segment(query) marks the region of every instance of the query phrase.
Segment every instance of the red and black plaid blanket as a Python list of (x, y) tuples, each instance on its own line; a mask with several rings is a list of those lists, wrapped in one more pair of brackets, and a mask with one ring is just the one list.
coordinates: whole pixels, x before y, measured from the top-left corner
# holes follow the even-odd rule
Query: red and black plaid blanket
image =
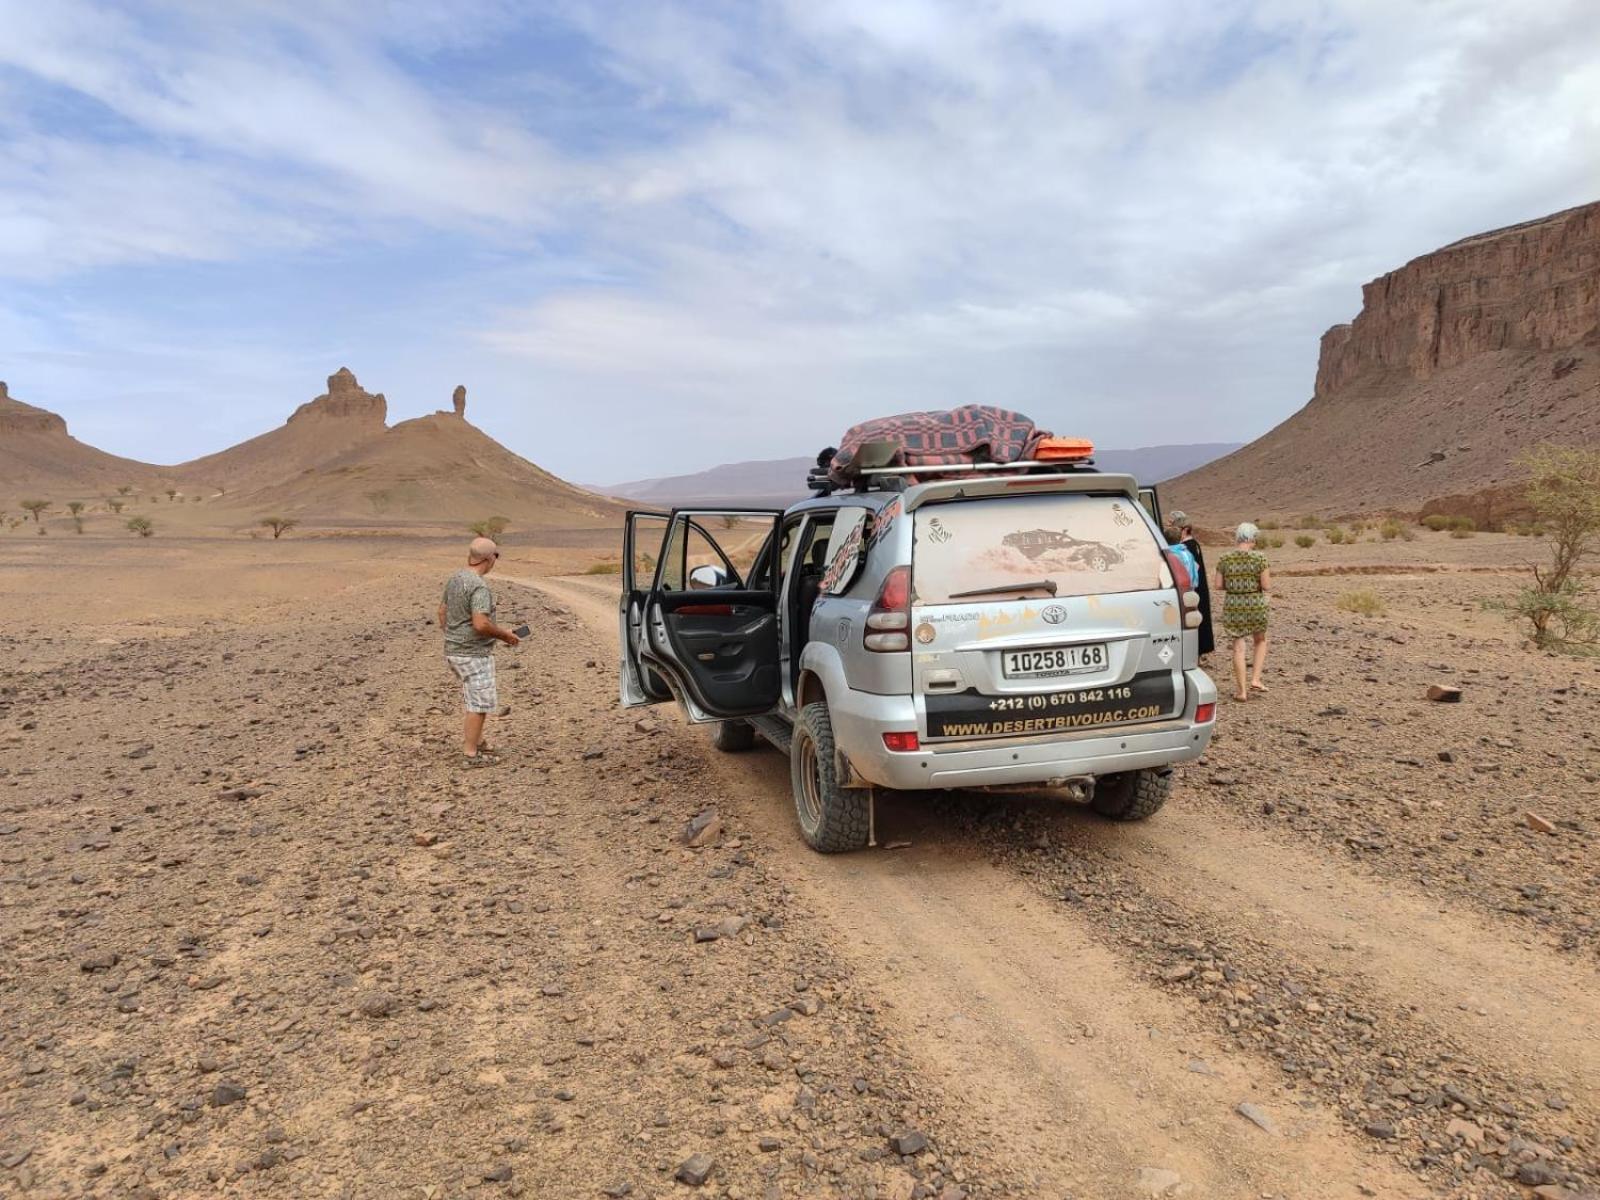
[(1050, 436), (1025, 415), (991, 406), (969, 405), (949, 410), (908, 413), (866, 421), (849, 428), (829, 467), (830, 478), (844, 487), (855, 483), (859, 477), (855, 463), (862, 445), (887, 441), (898, 448), (891, 462), (883, 465), (930, 468), (918, 478), (937, 477), (939, 465), (982, 462), (1005, 463), (1031, 458), (1041, 438)]

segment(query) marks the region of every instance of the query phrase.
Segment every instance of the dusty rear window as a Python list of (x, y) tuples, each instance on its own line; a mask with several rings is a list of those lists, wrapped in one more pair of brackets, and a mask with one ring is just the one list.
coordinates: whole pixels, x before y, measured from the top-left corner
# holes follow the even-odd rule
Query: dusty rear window
[(928, 506), (917, 510), (913, 569), (917, 602), (924, 604), (987, 602), (1004, 596), (984, 596), (952, 601), (957, 594), (999, 585), (1053, 581), (1058, 597), (1150, 590), (1171, 585), (1160, 549), (1136, 505), (1125, 497), (1054, 494), (996, 498)]

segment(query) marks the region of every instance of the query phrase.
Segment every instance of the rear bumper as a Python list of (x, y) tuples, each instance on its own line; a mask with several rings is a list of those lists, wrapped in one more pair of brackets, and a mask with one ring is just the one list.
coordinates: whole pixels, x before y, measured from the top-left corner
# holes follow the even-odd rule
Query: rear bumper
[(857, 780), (892, 789), (908, 790), (1030, 785), (1165, 766), (1197, 758), (1207, 750), (1215, 722), (1197, 723), (1194, 718), (1198, 705), (1216, 702), (1216, 687), (1202, 670), (1186, 671), (1186, 709), (1182, 715), (1164, 722), (1041, 737), (939, 743), (908, 753), (887, 751), (882, 734), (918, 728), (915, 704), (910, 696), (882, 696), (848, 689), (828, 696), (835, 742)]

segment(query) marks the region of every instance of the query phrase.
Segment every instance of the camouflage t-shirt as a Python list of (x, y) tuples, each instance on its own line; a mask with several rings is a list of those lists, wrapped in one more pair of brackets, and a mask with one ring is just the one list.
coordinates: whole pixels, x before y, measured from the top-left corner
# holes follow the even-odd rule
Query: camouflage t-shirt
[(472, 626), (473, 613), (483, 613), (494, 619), (494, 599), (488, 584), (477, 572), (463, 568), (450, 577), (445, 586), (443, 600), (446, 612), (444, 632), (445, 652), (447, 656), (486, 657), (492, 655), (495, 639), (483, 637)]

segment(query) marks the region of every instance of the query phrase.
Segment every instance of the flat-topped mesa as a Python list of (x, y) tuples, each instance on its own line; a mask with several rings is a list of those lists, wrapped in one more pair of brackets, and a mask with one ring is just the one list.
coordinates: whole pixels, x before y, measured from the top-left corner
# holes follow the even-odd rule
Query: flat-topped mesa
[(32, 406), (10, 397), (7, 386), (4, 382), (0, 382), (0, 434), (6, 435), (43, 434), (57, 434), (63, 436), (67, 435), (67, 426), (61, 417), (49, 411)]
[(290, 418), (290, 422), (309, 417), (353, 418), (373, 422), (381, 426), (386, 422), (386, 399), (382, 393), (370, 394), (361, 388), (354, 374), (347, 367), (342, 367), (327, 379), (328, 391), (297, 408)]
[(1333, 326), (1323, 335), (1315, 388), (1316, 397), (1328, 396), (1362, 374), (1400, 370), (1419, 380), (1480, 354), (1506, 349), (1557, 350), (1600, 338), (1600, 206), (1597, 202), (1530, 222), (1466, 238), (1415, 260), (1365, 285), (1362, 310), (1352, 323)]

